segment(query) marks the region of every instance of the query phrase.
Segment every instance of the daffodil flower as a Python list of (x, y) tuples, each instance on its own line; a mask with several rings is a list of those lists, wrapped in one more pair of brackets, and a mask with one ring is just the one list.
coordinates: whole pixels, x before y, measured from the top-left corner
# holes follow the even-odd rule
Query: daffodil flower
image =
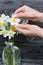
[(9, 38), (10, 39), (15, 36), (13, 35), (17, 32), (14, 32), (10, 30), (11, 31), (7, 31), (7, 34), (9, 35), (7, 35)]
[(16, 30), (14, 26), (12, 25), (11, 24), (10, 29), (13, 33), (15, 30)]
[(11, 21), (11, 25), (15, 25), (13, 24), (18, 25), (21, 20), (22, 19), (14, 18), (12, 14)]

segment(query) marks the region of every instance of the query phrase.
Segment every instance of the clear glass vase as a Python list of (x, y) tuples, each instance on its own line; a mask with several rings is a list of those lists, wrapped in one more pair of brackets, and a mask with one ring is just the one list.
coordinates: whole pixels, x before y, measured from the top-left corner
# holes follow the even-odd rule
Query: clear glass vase
[(4, 65), (20, 65), (21, 61), (20, 50), (19, 48), (13, 45), (9, 45), (5, 46), (5, 47), (2, 54), (2, 58)]

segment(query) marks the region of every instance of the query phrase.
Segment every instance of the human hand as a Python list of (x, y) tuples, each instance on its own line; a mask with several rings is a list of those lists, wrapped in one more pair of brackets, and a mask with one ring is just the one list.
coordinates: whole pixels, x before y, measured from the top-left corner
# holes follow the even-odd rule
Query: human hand
[(27, 6), (23, 6), (21, 7), (14, 12), (14, 17), (19, 18), (23, 18), (33, 21), (37, 21), (37, 16), (38, 18), (41, 14), (41, 13)]
[(14, 26), (18, 32), (22, 33), (23, 35), (30, 36), (36, 36), (43, 37), (43, 29), (38, 26), (29, 24), (21, 24), (17, 25), (14, 25)]

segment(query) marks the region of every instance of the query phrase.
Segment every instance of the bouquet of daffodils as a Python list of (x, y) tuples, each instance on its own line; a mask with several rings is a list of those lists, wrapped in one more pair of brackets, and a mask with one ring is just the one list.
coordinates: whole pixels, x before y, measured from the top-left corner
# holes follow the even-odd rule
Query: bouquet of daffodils
[(4, 14), (3, 13), (0, 17), (0, 35), (4, 35), (2, 36), (7, 37), (7, 35), (10, 40), (12, 36), (13, 37), (16, 32), (15, 31), (15, 27), (12, 25), (16, 25), (14, 24), (18, 25), (20, 21), (20, 19), (15, 18), (14, 19), (13, 14), (10, 18), (7, 14), (7, 16)]
[[(3, 13), (0, 17), (0, 35), (3, 35), (4, 37), (8, 37), (8, 38), (11, 42), (11, 38), (15, 36), (14, 35), (16, 32), (14, 25), (18, 25), (20, 23), (21, 19), (14, 18), (13, 15), (11, 17), (7, 16), (4, 14)], [(11, 45), (14, 43), (10, 42), (5, 42), (6, 46), (7, 45), (4, 49), (2, 54), (2, 58), (4, 65), (19, 65), (20, 63), (21, 57), (20, 56), (20, 52), (18, 47)], [(5, 41), (6, 41), (6, 40), (5, 39)], [(12, 44), (9, 44), (10, 43)]]

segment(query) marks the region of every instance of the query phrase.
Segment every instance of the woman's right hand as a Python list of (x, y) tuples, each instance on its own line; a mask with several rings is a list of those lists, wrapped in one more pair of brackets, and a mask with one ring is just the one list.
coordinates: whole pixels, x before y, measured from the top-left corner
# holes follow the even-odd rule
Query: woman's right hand
[(19, 18), (23, 18), (33, 21), (37, 21), (37, 17), (38, 17), (42, 14), (36, 10), (33, 9), (27, 6), (23, 6), (19, 8), (14, 12), (14, 17)]

